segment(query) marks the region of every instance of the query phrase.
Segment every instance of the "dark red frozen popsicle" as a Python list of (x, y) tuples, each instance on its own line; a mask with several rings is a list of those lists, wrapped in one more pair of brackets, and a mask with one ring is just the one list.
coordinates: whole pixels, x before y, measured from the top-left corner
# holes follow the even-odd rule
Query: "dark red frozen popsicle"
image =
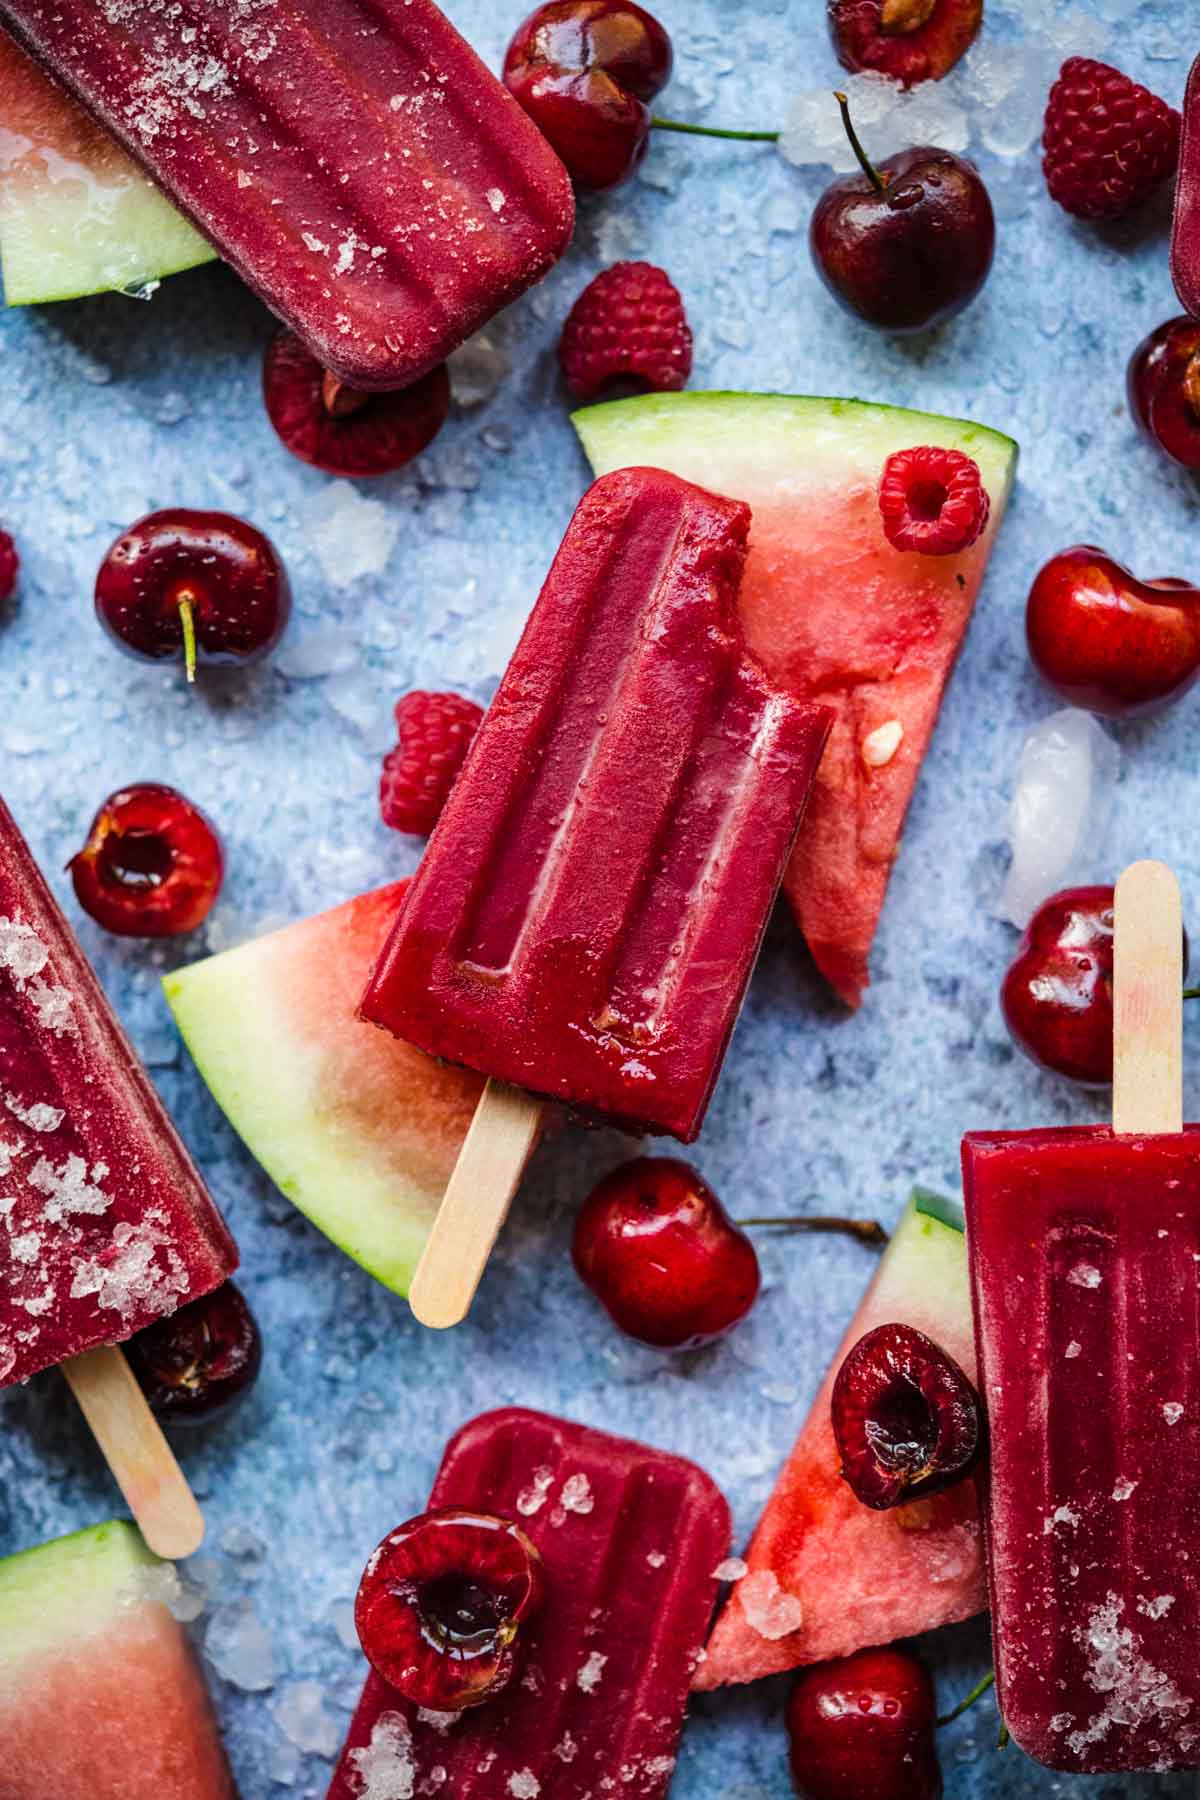
[(546, 1582), (540, 1610), (528, 1626), (522, 1671), (499, 1697), (454, 1717), (431, 1718), (370, 1674), (327, 1800), (364, 1800), (434, 1791), (461, 1800), (580, 1800), (614, 1793), (624, 1800), (662, 1800), (671, 1780), (691, 1677), (707, 1629), (730, 1536), (730, 1512), (716, 1486), (698, 1467), (673, 1455), (533, 1412), (513, 1408), (477, 1418), (450, 1442), (430, 1500), (430, 1508), (463, 1507), (516, 1520), (541, 1554)]
[(535, 126), (430, 0), (53, 0), (0, 0), (0, 21), (108, 127), (263, 299), (343, 381), (361, 388), (401, 388), (413, 382), (549, 270), (569, 241), (575, 213), (569, 177)]

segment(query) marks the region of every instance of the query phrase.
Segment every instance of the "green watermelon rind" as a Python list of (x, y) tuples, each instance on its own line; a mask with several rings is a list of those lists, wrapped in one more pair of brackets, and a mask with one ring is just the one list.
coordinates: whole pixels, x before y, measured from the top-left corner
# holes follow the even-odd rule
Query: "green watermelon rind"
[(149, 1551), (137, 1530), (124, 1521), (110, 1521), (16, 1554), (0, 1562), (0, 1673), (15, 1670), (37, 1657), (105, 1628), (121, 1608), (149, 1594), (148, 1576), (165, 1565)]
[(934, 1219), (948, 1228), (965, 1235), (965, 1216), (961, 1202), (943, 1196), (918, 1184), (913, 1187), (911, 1197), (915, 1212), (921, 1216)]
[(845, 427), (849, 423), (863, 442), (877, 436), (880, 462), (898, 446), (938, 442), (976, 456), (995, 505), (997, 480), (1006, 496), (1014, 477), (1019, 453), (1017, 442), (1005, 434), (970, 420), (847, 397), (698, 390), (674, 394), (655, 394), (598, 404), (573, 412), (572, 422), (597, 476), (617, 467), (643, 463), (653, 464), (664, 443), (678, 444), (682, 426), (698, 442), (715, 430), (736, 428), (738, 436), (748, 435), (756, 459), (764, 452), (766, 435), (782, 429), (788, 438), (803, 430), (807, 459), (816, 461), (820, 426), (838, 426), (834, 447), (840, 457), (845, 455)]

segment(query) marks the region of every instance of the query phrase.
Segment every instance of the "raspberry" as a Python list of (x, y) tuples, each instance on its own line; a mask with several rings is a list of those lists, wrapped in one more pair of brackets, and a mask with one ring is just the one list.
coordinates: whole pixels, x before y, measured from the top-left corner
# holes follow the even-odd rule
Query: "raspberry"
[(484, 714), (476, 703), (457, 694), (414, 691), (402, 697), (395, 706), (399, 744), (385, 756), (380, 784), (380, 801), (383, 820), (390, 828), (425, 836), (433, 830)]
[(885, 536), (896, 549), (931, 555), (951, 555), (966, 549), (978, 539), (987, 524), (991, 505), (977, 463), (959, 451), (924, 445), (896, 453), (887, 459), (879, 489), (879, 505)]
[(1068, 212), (1083, 219), (1114, 219), (1144, 200), (1172, 173), (1178, 162), (1181, 120), (1177, 111), (1110, 65), (1076, 56), (1065, 61), (1048, 99), (1043, 132), (1043, 167), (1051, 197)]
[(20, 560), (12, 537), (0, 528), (0, 603), (7, 601), (15, 590), (20, 564)]
[(620, 262), (598, 275), (582, 292), (567, 319), (559, 345), (559, 359), (569, 390), (579, 401), (590, 401), (613, 381), (625, 377), (652, 391), (682, 390), (691, 372), (693, 341), (681, 297), (664, 270), (643, 262)]

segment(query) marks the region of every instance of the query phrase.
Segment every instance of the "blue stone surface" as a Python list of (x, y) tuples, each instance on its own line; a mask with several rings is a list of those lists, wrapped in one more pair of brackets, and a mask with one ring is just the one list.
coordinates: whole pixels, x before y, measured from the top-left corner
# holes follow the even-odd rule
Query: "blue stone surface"
[[(663, 262), (683, 290), (698, 340), (693, 386), (841, 393), (979, 418), (1022, 441), (1018, 488), (908, 821), (862, 1012), (848, 1017), (817, 980), (788, 917), (777, 916), (695, 1160), (735, 1212), (849, 1211), (894, 1221), (914, 1180), (952, 1191), (964, 1128), (1083, 1121), (1099, 1108), (1014, 1056), (996, 1002), (1015, 934), (996, 917), (1005, 821), (1022, 734), (1054, 706), (1028, 664), (1020, 620), (1030, 576), (1070, 541), (1099, 541), (1147, 575), (1197, 573), (1197, 488), (1137, 441), (1124, 404), (1125, 359), (1142, 334), (1178, 310), (1167, 271), (1168, 198), (1128, 225), (1098, 231), (1069, 221), (1046, 197), (1034, 148), (1005, 160), (972, 141), (1000, 214), (996, 268), (980, 302), (936, 336), (894, 343), (843, 316), (815, 278), (803, 233), (827, 169), (790, 167), (773, 149), (660, 137), (630, 188), (583, 203), (577, 241), (561, 268), (491, 329), (512, 370), (489, 401), (457, 410), (431, 452), (402, 475), (352, 489), (293, 462), (274, 439), (259, 398), (259, 362), (271, 321), (228, 272), (212, 267), (169, 281), (148, 305), (113, 296), (0, 317), (0, 514), (25, 556), (20, 603), (0, 621), (0, 781), (241, 1242), (244, 1284), (266, 1332), (265, 1373), (242, 1412), (181, 1446), (210, 1522), (210, 1544), (191, 1573), (210, 1599), (196, 1636), (216, 1650), (250, 1605), (271, 1648), (262, 1691), (248, 1692), (210, 1671), (242, 1793), (321, 1795), (364, 1669), (346, 1617), (366, 1555), (388, 1527), (421, 1509), (448, 1433), (478, 1410), (517, 1401), (632, 1434), (701, 1460), (730, 1494), (741, 1539), (754, 1521), (873, 1265), (871, 1253), (841, 1239), (763, 1238), (764, 1298), (744, 1330), (712, 1351), (671, 1361), (620, 1340), (575, 1280), (567, 1253), (573, 1212), (593, 1179), (629, 1152), (617, 1135), (565, 1132), (540, 1151), (467, 1326), (436, 1337), (296, 1214), (263, 1177), (222, 1119), (177, 1039), (158, 989), (165, 968), (334, 903), (412, 867), (419, 847), (381, 826), (374, 794), (393, 699), (410, 686), (456, 687), (487, 699), (586, 479), (553, 354), (564, 313), (591, 274), (622, 255)], [(189, 693), (177, 675), (122, 660), (93, 624), (89, 592), (109, 540), (140, 513), (173, 503), (244, 513), (275, 536), (293, 571), (299, 614), (273, 666)], [(160, 949), (108, 939), (79, 912), (62, 871), (106, 792), (139, 777), (175, 782), (219, 820), (230, 853), (227, 890), (198, 940)], [(780, 123), (793, 93), (838, 79), (818, 0), (656, 0), (679, 54), (667, 111), (746, 127)], [(0, 1554), (103, 1519), (120, 1503), (57, 1375), (0, 1396)], [(1058, 12), (1051, 0), (988, 0), (988, 42), (1038, 52), (988, 132), (997, 143), (1057, 51), (1104, 51), (1178, 105), (1187, 71), (1177, 6), (1105, 0)], [(1084, 870), (1101, 878), (1143, 853), (1172, 861), (1192, 902), (1200, 875), (1195, 799), (1200, 715), (1190, 701), (1157, 722), (1119, 731), (1125, 765), (1113, 827)], [(695, 1704), (672, 1791), (675, 1800), (760, 1800), (788, 1794), (780, 1680)], [(996, 1710), (987, 1702), (943, 1735), (947, 1800), (1146, 1800), (1195, 1794), (1194, 1776), (1058, 1778), (995, 1744)], [(989, 1662), (984, 1621), (926, 1643), (946, 1703), (971, 1686)], [(452, 0), (448, 10), (496, 67), (519, 8), (491, 0)], [(1200, 1067), (1193, 1021), (1188, 1097), (1196, 1116)]]

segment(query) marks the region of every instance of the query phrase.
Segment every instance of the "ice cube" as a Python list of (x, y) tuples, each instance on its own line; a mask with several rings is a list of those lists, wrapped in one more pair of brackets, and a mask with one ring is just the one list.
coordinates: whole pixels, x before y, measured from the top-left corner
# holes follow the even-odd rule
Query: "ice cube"
[(204, 1643), (205, 1654), (218, 1673), (233, 1686), (247, 1692), (264, 1692), (274, 1687), (278, 1671), (274, 1646), (248, 1597), (243, 1596), (216, 1609), (208, 1623)]
[(293, 631), (286, 636), (275, 656), (275, 667), (284, 677), (295, 680), (314, 680), (353, 668), (358, 660), (358, 651), (352, 641), (338, 628), (327, 625)]
[(303, 1753), (332, 1758), (337, 1752), (341, 1738), (341, 1727), (325, 1709), (321, 1686), (316, 1681), (307, 1679), (291, 1683), (275, 1700), (272, 1709), (276, 1721), (287, 1740)]
[(447, 364), (454, 403), (465, 409), (478, 408), (488, 403), (509, 376), (512, 365), (509, 357), (487, 332), (480, 332), (451, 354)]
[(363, 496), (349, 481), (335, 481), (322, 491), (307, 510), (305, 532), (307, 544), (329, 582), (337, 589), (349, 588), (355, 581), (384, 573), (401, 530), (401, 514), (378, 500)]
[(1099, 857), (1111, 813), (1120, 767), (1119, 748), (1091, 714), (1073, 708), (1061, 710), (1031, 727), (1022, 747), (1009, 827), (1013, 858), (999, 906), (1001, 916), (1023, 928), (1039, 905), (1051, 894), (1066, 885)]

